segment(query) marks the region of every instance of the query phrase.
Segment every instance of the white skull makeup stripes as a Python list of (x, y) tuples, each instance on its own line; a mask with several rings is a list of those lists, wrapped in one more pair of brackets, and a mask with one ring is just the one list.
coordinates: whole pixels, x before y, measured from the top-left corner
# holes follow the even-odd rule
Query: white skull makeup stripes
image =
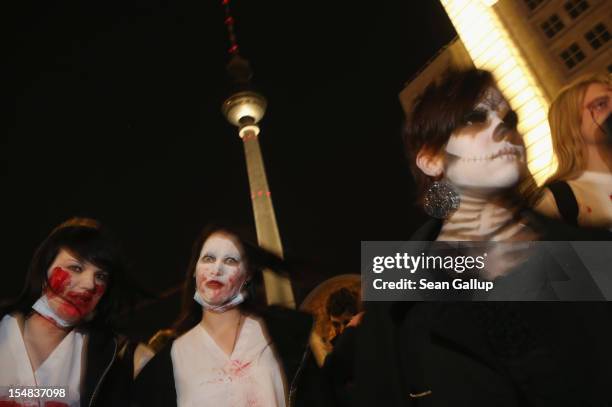
[(521, 139), (515, 128), (516, 122), (516, 115), (510, 108), (507, 102), (496, 88), (490, 87), (483, 98), (474, 108), (472, 121), (468, 116), (466, 125), (453, 132), (445, 148), (445, 176), (450, 183), (461, 190), (471, 189), (490, 192), (514, 186), (520, 179), (525, 168), (525, 150)]

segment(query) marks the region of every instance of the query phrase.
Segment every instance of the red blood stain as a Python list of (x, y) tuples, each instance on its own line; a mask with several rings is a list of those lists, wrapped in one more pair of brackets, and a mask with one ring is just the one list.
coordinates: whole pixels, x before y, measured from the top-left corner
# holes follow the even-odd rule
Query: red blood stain
[(245, 376), (248, 373), (251, 362), (243, 362), (239, 360), (232, 360), (228, 370), (229, 375), (233, 378), (237, 378)]
[(49, 285), (51, 289), (54, 294), (61, 294), (66, 288), (70, 282), (70, 276), (69, 272), (65, 270), (60, 267), (55, 267), (52, 271), (51, 275), (49, 279)]
[(609, 195), (610, 200), (612, 200), (612, 194)]
[(93, 291), (79, 292), (70, 291), (65, 295), (67, 302), (66, 307), (63, 309), (72, 317), (82, 317), (88, 315), (94, 309), (97, 304), (97, 299), (102, 296), (106, 288), (104, 285), (96, 284), (95, 283)]
[(50, 290), (46, 292), (50, 299), (54, 297), (59, 297), (63, 300), (58, 308), (59, 313), (68, 319), (72, 320), (81, 318), (89, 314), (94, 308), (98, 301), (93, 301), (102, 296), (106, 288), (106, 285), (95, 284), (93, 290), (84, 292), (79, 292), (71, 291), (65, 292), (71, 281), (71, 277), (69, 272), (60, 267), (56, 267), (52, 271), (49, 281)]
[(587, 206), (587, 212), (590, 213), (592, 212), (592, 210), (590, 206)]
[(66, 403), (53, 401), (48, 401), (43, 405), (46, 407), (68, 407), (70, 406)]
[[(260, 407), (261, 405), (258, 399), (256, 398), (248, 398), (247, 401), (247, 407)], [(252, 395), (251, 397), (253, 397)]]

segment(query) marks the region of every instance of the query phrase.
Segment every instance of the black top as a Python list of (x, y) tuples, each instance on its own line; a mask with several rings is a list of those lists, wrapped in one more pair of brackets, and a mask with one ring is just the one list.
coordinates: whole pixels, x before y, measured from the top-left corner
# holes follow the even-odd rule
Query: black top
[(86, 350), (85, 375), (82, 382), (81, 406), (128, 406), (133, 382), (133, 362), (135, 343), (129, 342), (123, 337), (115, 335), (109, 331), (93, 330), (90, 331)]
[[(582, 406), (610, 405), (612, 401), (612, 313), (608, 302), (367, 302), (365, 315), (356, 335), (355, 406), (448, 406), (452, 405), (491, 406)], [(532, 224), (546, 240), (593, 240), (593, 236), (604, 238), (605, 234), (576, 229), (531, 213), (526, 213)], [(436, 240), (442, 221), (430, 220), (413, 236), (412, 240)]]
[(579, 206), (576, 197), (568, 183), (564, 181), (557, 181), (548, 185), (547, 187), (552, 193), (559, 211), (563, 220), (569, 224), (574, 226), (578, 225), (577, 221), (579, 213)]

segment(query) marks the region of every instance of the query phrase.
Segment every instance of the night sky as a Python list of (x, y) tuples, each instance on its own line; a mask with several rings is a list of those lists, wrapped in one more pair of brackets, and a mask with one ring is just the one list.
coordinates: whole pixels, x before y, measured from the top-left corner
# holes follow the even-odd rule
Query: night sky
[[(243, 149), (236, 130), (223, 119), (219, 107), (229, 91), (226, 74), (228, 40), (221, 1), (174, 2), (142, 1), (122, 2), (18, 2), (20, 9), (11, 21), (15, 47), (9, 55), (8, 95), (14, 94), (12, 114), (0, 142), (3, 195), (0, 219), (3, 235), (4, 278), (0, 288), (0, 299), (19, 292), (33, 250), (55, 225), (74, 215), (95, 217), (111, 228), (123, 243), (131, 277), (147, 289), (158, 293), (182, 281), (193, 238), (208, 220), (222, 218), (254, 227)], [(231, 2), (240, 51), (252, 64), (255, 85), (269, 99), (268, 111), (261, 124), (260, 141), (286, 255), (301, 262), (294, 280), (298, 302), (319, 282), (332, 275), (359, 272), (360, 240), (406, 240), (424, 218), (414, 206), (414, 187), (400, 141), (403, 113), (397, 96), (406, 82), (456, 34), (438, 1), (262, 1), (236, 0)], [(170, 305), (159, 304), (141, 309), (136, 330), (143, 335), (173, 320), (176, 300), (168, 299)]]

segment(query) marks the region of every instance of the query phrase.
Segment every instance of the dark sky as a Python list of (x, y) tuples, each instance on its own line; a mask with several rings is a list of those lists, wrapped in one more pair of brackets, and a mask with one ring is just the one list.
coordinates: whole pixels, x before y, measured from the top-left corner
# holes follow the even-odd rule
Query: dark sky
[[(211, 218), (228, 218), (254, 227), (243, 150), (235, 129), (226, 123), (219, 109), (227, 91), (226, 69), (228, 41), (221, 1), (187, 2), (138, 1), (124, 2), (21, 2), (13, 23), (15, 50), (10, 56), (8, 89), (14, 93), (14, 121), (7, 122), (1, 147), (3, 200), (0, 223), (4, 237), (5, 279), (0, 290), (2, 299), (19, 291), (34, 248), (54, 226), (73, 215), (98, 217), (122, 239), (133, 277), (146, 288), (159, 292), (181, 281), (195, 233)], [(261, 126), (260, 140), (280, 230), (287, 255), (307, 261), (296, 281), (298, 301), (320, 280), (336, 274), (359, 273), (360, 240), (405, 240), (423, 219), (413, 205), (413, 183), (402, 152), (400, 136), (403, 114), (397, 97), (403, 83), (456, 34), (438, 1), (263, 1), (233, 0), (232, 6), (241, 53), (252, 62), (255, 84), (267, 98), (270, 105)]]

